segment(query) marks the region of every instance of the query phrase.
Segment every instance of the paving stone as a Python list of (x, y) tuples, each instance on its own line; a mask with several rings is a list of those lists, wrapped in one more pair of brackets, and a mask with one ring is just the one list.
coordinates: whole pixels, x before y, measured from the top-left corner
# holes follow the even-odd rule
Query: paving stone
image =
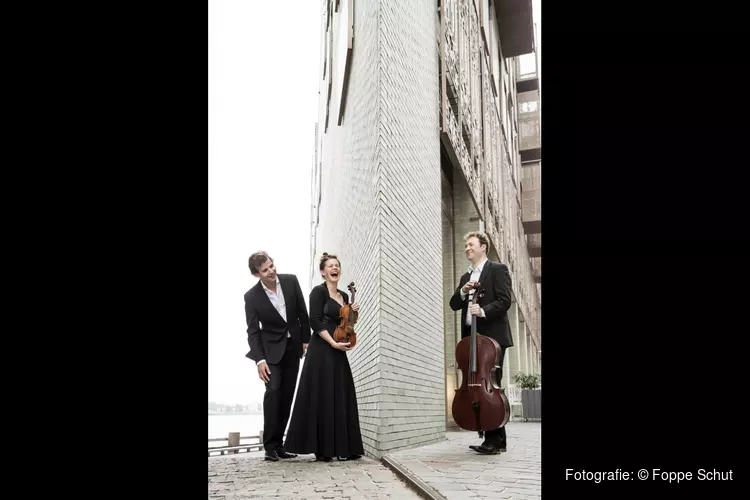
[(209, 486), (209, 500), (237, 500), (265, 498), (302, 500), (309, 499), (343, 499), (416, 500), (421, 498), (392, 472), (378, 461), (365, 457), (353, 462), (316, 462), (312, 456), (303, 456), (293, 459), (270, 462), (263, 460), (262, 454), (247, 453), (228, 456), (210, 457), (208, 462)]
[(469, 449), (469, 445), (482, 444), (476, 432), (462, 431), (448, 432), (446, 441), (410, 450), (403, 450), (391, 454), (387, 457), (409, 474), (419, 479), (448, 500), (458, 500), (464, 498), (510, 498), (522, 500), (541, 499), (541, 424), (537, 422), (509, 422), (507, 426), (508, 445), (507, 452), (494, 455), (481, 455)]
[[(502, 499), (535, 500), (541, 498), (541, 425), (537, 422), (510, 422), (508, 426), (508, 451), (497, 455), (485, 456), (472, 451), (467, 446), (482, 443), (475, 432), (457, 431), (447, 433), (447, 440), (418, 448), (396, 452), (388, 456), (409, 474), (415, 476), (448, 500), (473, 499)], [(312, 456), (302, 456), (295, 459), (270, 462), (263, 461), (262, 454), (248, 453), (209, 458), (209, 500), (239, 500), (263, 498), (304, 500), (309, 499), (404, 499), (416, 499), (421, 498), (391, 471), (379, 462), (367, 457), (352, 462), (316, 462)]]

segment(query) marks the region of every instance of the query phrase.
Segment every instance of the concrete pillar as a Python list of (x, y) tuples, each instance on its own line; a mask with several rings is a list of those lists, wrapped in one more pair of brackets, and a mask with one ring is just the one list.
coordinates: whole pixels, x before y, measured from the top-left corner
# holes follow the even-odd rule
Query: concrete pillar
[[(240, 433), (238, 432), (229, 432), (228, 437), (228, 446), (231, 447), (239, 446), (240, 442)], [(233, 450), (234, 453), (238, 453), (238, 450)]]
[(508, 364), (509, 370), (508, 376), (510, 384), (514, 383), (512, 379), (517, 373), (521, 371), (520, 354), (520, 348), (521, 348), (519, 339), (518, 310), (517, 303), (513, 301), (508, 312), (508, 317), (513, 339), (513, 346), (506, 352), (506, 363)]
[(527, 328), (528, 335), (529, 352), (528, 356), (529, 360), (530, 373), (536, 373), (536, 364), (535, 360), (536, 356), (536, 350), (537, 352), (536, 346), (530, 333), (532, 332)]
[[(519, 348), (519, 370), (524, 373), (528, 374), (528, 363), (527, 354), (528, 350), (526, 330), (526, 326), (524, 321), (519, 319), (518, 326)], [(520, 317), (520, 310), (519, 315)]]
[(504, 360), (503, 369), (503, 374), (501, 386), (502, 388), (506, 389), (511, 382), (510, 377), (510, 364), (508, 360), (510, 352), (506, 352), (506, 356)]
[(455, 276), (454, 237), (453, 193), (448, 180), (442, 175), (442, 236), (443, 246), (442, 250), (443, 276), (443, 315), (445, 350), (445, 381), (446, 403), (446, 428), (458, 428), (452, 416), (452, 404), (458, 384), (457, 369), (455, 355), (455, 350), (460, 338), (460, 332), (457, 328), (456, 313), (450, 309), (449, 301), (456, 287), (458, 282)]

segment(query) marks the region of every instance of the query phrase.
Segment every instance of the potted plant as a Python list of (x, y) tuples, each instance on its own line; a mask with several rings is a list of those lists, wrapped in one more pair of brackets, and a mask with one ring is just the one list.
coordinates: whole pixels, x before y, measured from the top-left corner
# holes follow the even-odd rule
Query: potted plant
[(521, 390), (523, 413), (523, 417), (526, 422), (529, 419), (541, 419), (541, 374), (527, 374), (520, 372), (513, 376), (513, 381), (518, 385)]

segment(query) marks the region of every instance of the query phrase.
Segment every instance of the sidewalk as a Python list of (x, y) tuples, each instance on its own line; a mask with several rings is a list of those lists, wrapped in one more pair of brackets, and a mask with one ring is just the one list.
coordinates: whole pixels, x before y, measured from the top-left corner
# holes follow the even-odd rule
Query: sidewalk
[(420, 500), (419, 496), (392, 472), (379, 462), (367, 457), (354, 461), (340, 462), (336, 460), (329, 462), (316, 462), (313, 455), (306, 455), (293, 459), (270, 462), (263, 460), (263, 453), (241, 454), (208, 458), (209, 499), (217, 500), (264, 499), (387, 499)]
[(411, 450), (400, 451), (384, 457), (383, 461), (395, 472), (410, 481), (428, 498), (452, 500), (470, 498), (537, 499), (541, 499), (541, 424), (537, 422), (514, 422), (507, 423), (508, 451), (497, 455), (481, 455), (469, 449), (468, 445), (479, 445), (481, 441), (476, 432), (464, 431), (447, 432), (447, 441)]
[(264, 461), (262, 452), (212, 457), (208, 459), (209, 500), (269, 499), (404, 499), (434, 498), (439, 500), (498, 498), (527, 500), (541, 498), (541, 424), (537, 422), (511, 422), (507, 424), (508, 452), (485, 457), (472, 451), (467, 446), (482, 443), (475, 432), (464, 431), (448, 432), (446, 441), (415, 449), (396, 452), (383, 458), (382, 463), (367, 457), (355, 461), (339, 462), (316, 462), (311, 454), (294, 459), (271, 462)]

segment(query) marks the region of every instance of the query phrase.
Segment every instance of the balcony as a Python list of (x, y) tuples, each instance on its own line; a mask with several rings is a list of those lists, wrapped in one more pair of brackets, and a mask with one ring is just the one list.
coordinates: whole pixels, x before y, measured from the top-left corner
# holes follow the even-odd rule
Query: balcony
[(516, 59), (516, 89), (518, 94), (534, 91), (538, 91), (540, 87), (539, 75), (537, 71), (536, 54), (527, 54)]
[(534, 52), (534, 31), (531, 0), (493, 0), (498, 25), (501, 48), (504, 57), (514, 57)]
[(518, 114), (520, 134), (519, 149), (522, 163), (532, 162), (541, 160), (541, 140), (540, 109), (539, 90), (531, 91), (517, 94), (519, 110)]
[(533, 278), (535, 283), (541, 283), (542, 279), (542, 274), (541, 270), (542, 264), (542, 258), (531, 258), (532, 266)]
[[(541, 221), (542, 217), (541, 202), (541, 162), (535, 162), (522, 164), (521, 172), (523, 189), (521, 199), (522, 218), (523, 228), (526, 235), (536, 235), (541, 233)], [(541, 239), (538, 240), (539, 254), (541, 251)], [(531, 246), (529, 250), (531, 255)]]
[(536, 72), (532, 73), (519, 76), (516, 81), (516, 88), (518, 93), (533, 91), (539, 89), (539, 80)]
[(541, 232), (536, 234), (526, 234), (527, 242), (527, 247), (528, 253), (531, 258), (541, 257), (542, 240), (542, 236)]
[(525, 235), (528, 235), (540, 234), (542, 230), (541, 221), (541, 189), (524, 191), (522, 195), (522, 222)]

